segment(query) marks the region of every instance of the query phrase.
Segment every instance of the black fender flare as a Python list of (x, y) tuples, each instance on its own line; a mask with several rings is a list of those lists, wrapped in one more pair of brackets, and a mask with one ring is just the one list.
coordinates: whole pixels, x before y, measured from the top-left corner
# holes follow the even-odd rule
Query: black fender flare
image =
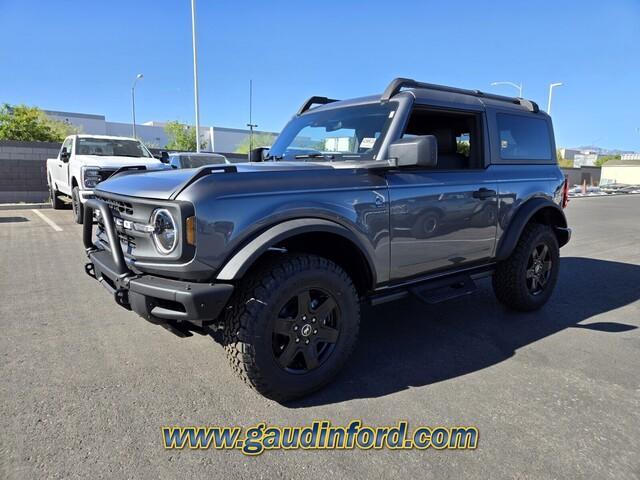
[(299, 218), (281, 222), (265, 230), (250, 241), (228, 259), (218, 273), (216, 279), (222, 281), (230, 281), (240, 279), (261, 255), (284, 240), (303, 233), (322, 232), (332, 233), (340, 236), (351, 242), (362, 254), (368, 265), (374, 284), (376, 277), (375, 265), (371, 256), (362, 243), (353, 232), (344, 226), (335, 222), (318, 218)]
[(569, 240), (571, 231), (567, 227), (567, 222), (562, 208), (551, 200), (544, 198), (535, 198), (527, 201), (521, 206), (516, 211), (501, 239), (498, 246), (496, 256), (497, 260), (503, 260), (509, 257), (512, 252), (515, 248), (522, 233), (528, 222), (539, 212), (543, 209), (551, 208), (553, 213), (553, 220), (548, 222), (554, 229), (560, 246), (565, 245)]

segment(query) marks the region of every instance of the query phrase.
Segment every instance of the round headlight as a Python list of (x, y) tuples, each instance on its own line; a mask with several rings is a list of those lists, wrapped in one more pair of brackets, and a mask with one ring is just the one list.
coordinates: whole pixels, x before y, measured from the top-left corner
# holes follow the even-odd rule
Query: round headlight
[(172, 252), (177, 245), (178, 235), (176, 224), (170, 212), (165, 209), (159, 209), (154, 211), (151, 220), (154, 230), (152, 234), (156, 249), (161, 253), (166, 255)]

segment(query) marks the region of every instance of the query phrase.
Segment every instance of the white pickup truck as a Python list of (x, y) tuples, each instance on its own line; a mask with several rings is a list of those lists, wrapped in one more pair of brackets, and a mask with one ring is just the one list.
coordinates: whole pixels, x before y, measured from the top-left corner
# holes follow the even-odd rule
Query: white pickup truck
[(77, 223), (83, 223), (83, 205), (87, 199), (92, 198), (94, 187), (100, 182), (106, 179), (123, 166), (143, 166), (147, 169), (166, 169), (171, 167), (155, 158), (141, 142), (133, 138), (93, 135), (71, 135), (64, 140), (58, 156), (47, 160), (47, 176), (52, 206), (56, 210), (64, 207), (64, 203), (58, 196), (63, 195), (71, 197), (74, 217)]

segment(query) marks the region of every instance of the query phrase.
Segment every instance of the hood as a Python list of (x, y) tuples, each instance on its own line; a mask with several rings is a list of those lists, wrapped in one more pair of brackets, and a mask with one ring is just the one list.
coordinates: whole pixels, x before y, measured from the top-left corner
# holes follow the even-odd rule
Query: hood
[[(196, 177), (202, 172), (208, 171), (212, 166), (199, 168), (156, 171), (150, 171), (142, 173), (133, 172), (119, 174), (100, 183), (97, 190), (127, 196), (133, 196), (166, 200), (174, 198), (188, 185), (197, 181)], [(264, 162), (262, 163), (241, 163), (229, 165), (215, 165), (216, 168), (235, 167), (238, 173), (276, 172), (280, 171), (284, 172), (318, 170), (329, 170), (344, 166), (337, 163), (319, 162)], [(210, 175), (225, 175), (223, 171)]]
[(109, 156), (93, 155), (75, 155), (74, 159), (85, 166), (93, 166), (103, 168), (116, 169), (124, 166), (135, 165), (143, 165), (149, 168), (166, 168), (162, 162), (156, 158), (136, 157)]

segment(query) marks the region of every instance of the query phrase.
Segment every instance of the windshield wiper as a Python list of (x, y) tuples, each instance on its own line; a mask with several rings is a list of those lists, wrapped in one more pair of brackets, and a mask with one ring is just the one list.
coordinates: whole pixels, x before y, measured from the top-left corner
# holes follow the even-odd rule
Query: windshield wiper
[(303, 154), (295, 155), (294, 158), (297, 159), (306, 159), (317, 158), (330, 159), (334, 159), (334, 155), (330, 154), (315, 153), (312, 153), (308, 154)]

